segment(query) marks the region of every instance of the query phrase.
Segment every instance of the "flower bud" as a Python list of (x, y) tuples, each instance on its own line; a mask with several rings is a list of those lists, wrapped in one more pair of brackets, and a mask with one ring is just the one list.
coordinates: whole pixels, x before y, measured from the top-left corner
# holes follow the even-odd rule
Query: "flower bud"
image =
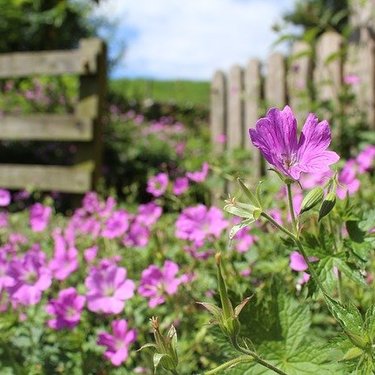
[(302, 202), (301, 209), (301, 214), (313, 208), (314, 207), (323, 200), (324, 194), (323, 189), (319, 187), (315, 187), (317, 188), (312, 189), (304, 198)]
[(334, 192), (329, 192), (323, 201), (321, 206), (320, 208), (318, 221), (319, 221), (324, 217), (330, 213), (334, 207), (336, 202), (336, 193)]

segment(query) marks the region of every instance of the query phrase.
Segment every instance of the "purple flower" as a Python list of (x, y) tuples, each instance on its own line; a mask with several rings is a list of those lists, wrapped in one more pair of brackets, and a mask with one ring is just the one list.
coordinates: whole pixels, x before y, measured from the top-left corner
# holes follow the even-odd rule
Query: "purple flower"
[(341, 199), (345, 199), (347, 194), (351, 195), (358, 191), (360, 186), (360, 181), (356, 177), (356, 164), (355, 160), (351, 159), (345, 163), (343, 168), (339, 174), (338, 179), (339, 184), (337, 188), (337, 196)]
[(93, 312), (109, 314), (117, 314), (123, 311), (125, 301), (133, 297), (134, 293), (135, 285), (133, 281), (125, 278), (127, 273), (125, 268), (119, 267), (110, 262), (103, 262), (97, 267), (92, 267), (85, 281), (85, 284), (88, 290), (87, 293), (87, 297), (88, 309)]
[(85, 194), (85, 195), (82, 202), (82, 206), (84, 209), (85, 210), (90, 213), (93, 213), (98, 211), (100, 207), (100, 202), (98, 196), (95, 192), (89, 192)]
[(98, 248), (97, 246), (93, 246), (84, 250), (84, 259), (88, 262), (90, 263), (91, 262), (96, 258), (98, 250)]
[(4, 189), (0, 189), (0, 205), (1, 207), (5, 207), (9, 205), (11, 201), (11, 195), (9, 191)]
[(359, 84), (360, 82), (361, 81), (359, 76), (354, 74), (348, 74), (344, 76), (344, 83), (348, 85), (354, 86)]
[(98, 339), (97, 344), (106, 347), (107, 349), (104, 354), (105, 358), (111, 361), (114, 366), (120, 366), (128, 357), (128, 349), (130, 345), (136, 340), (136, 333), (135, 329), (129, 330), (128, 329), (127, 321), (123, 319), (113, 321), (111, 325), (112, 327), (112, 335), (106, 332), (103, 332), (98, 335)]
[(303, 257), (299, 252), (295, 251), (293, 251), (290, 255), (290, 263), (289, 265), (292, 270), (297, 271), (306, 271), (308, 268), (308, 266)]
[(271, 108), (268, 112), (266, 117), (257, 121), (256, 125), (256, 129), (249, 129), (251, 140), (255, 147), (259, 148), (266, 160), (281, 173), (293, 180), (299, 180), (301, 173), (317, 173), (327, 171), (330, 165), (335, 163), (339, 160), (339, 156), (335, 152), (326, 150), (330, 143), (331, 139), (331, 135), (329, 125), (327, 121), (318, 122), (317, 117), (313, 114), (309, 114), (303, 127), (299, 140), (297, 140), (297, 123), (294, 114), (288, 105), (281, 111), (275, 108)]
[(184, 280), (184, 277), (175, 277), (179, 271), (179, 267), (176, 263), (167, 260), (164, 264), (163, 269), (161, 269), (155, 265), (150, 265), (147, 269), (143, 270), (139, 288), (138, 289), (139, 294), (149, 299), (148, 306), (152, 308), (165, 302), (165, 296), (177, 293), (178, 287)]
[(34, 232), (40, 232), (45, 230), (49, 222), (51, 215), (52, 211), (51, 207), (45, 206), (43, 204), (39, 203), (35, 203), (30, 209), (30, 223), (31, 227)]
[(356, 159), (356, 161), (358, 164), (358, 171), (362, 173), (372, 169), (374, 164), (375, 154), (375, 146), (371, 145), (370, 145), (363, 150), (359, 153)]
[(72, 273), (77, 270), (78, 266), (78, 250), (74, 247), (74, 243), (71, 241), (67, 241), (64, 237), (60, 232), (56, 231), (53, 235), (55, 244), (54, 255), (49, 264), (49, 267), (52, 272), (54, 277), (58, 280), (64, 280)]
[(160, 173), (148, 179), (147, 187), (146, 191), (151, 194), (155, 197), (159, 197), (163, 195), (165, 192), (167, 188), (168, 184), (168, 175), (165, 173)]
[(189, 181), (187, 177), (180, 177), (175, 180), (173, 187), (173, 193), (178, 196), (179, 195), (180, 195), (187, 191), (189, 187)]
[(3, 252), (0, 252), (0, 292), (2, 292), (5, 288), (9, 287), (14, 286), (15, 282), (13, 278), (8, 275), (8, 272), (9, 264), (6, 258), (6, 254), (3, 250)]
[(46, 307), (46, 312), (51, 315), (55, 315), (55, 318), (48, 320), (48, 326), (53, 329), (57, 330), (64, 329), (72, 329), (79, 324), (81, 315), (85, 302), (85, 297), (78, 295), (76, 289), (72, 287), (64, 289), (59, 292), (57, 299), (52, 299)]
[(41, 251), (39, 247), (35, 246), (27, 252), (21, 259), (15, 259), (10, 262), (8, 272), (9, 276), (15, 280), (14, 285), (9, 288), (8, 291), (11, 297), (12, 301), (22, 305), (35, 305), (40, 301), (43, 291), (49, 288), (51, 284), (51, 273), (46, 264), (45, 254)]
[(132, 222), (128, 231), (125, 235), (123, 239), (123, 244), (128, 247), (144, 247), (148, 244), (150, 236), (150, 230), (142, 224), (141, 224), (136, 220)]
[(207, 177), (209, 169), (209, 166), (207, 162), (204, 162), (202, 166), (201, 170), (193, 172), (187, 172), (186, 175), (190, 180), (199, 183), (205, 181), (205, 180)]
[(151, 203), (143, 204), (139, 205), (138, 210), (138, 214), (136, 218), (137, 222), (146, 226), (151, 226), (157, 222), (157, 221), (160, 217), (162, 213), (162, 208), (153, 202), (149, 202)]
[(120, 210), (113, 212), (111, 216), (110, 216), (105, 223), (104, 229), (102, 231), (102, 235), (103, 237), (111, 239), (122, 236), (125, 233), (129, 226), (129, 214), (124, 210)]
[(208, 208), (202, 204), (192, 207), (188, 207), (183, 210), (176, 222), (176, 230), (175, 234), (177, 238), (194, 242), (195, 246), (199, 247), (202, 246), (205, 240), (211, 240), (220, 236), (222, 232), (229, 224), (223, 217), (222, 211), (215, 207)]

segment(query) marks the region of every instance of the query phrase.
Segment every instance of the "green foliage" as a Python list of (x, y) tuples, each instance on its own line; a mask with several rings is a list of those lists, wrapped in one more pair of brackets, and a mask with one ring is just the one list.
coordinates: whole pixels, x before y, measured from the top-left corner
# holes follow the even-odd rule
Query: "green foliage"
[(208, 108), (209, 104), (209, 82), (197, 81), (161, 81), (138, 79), (117, 79), (110, 81), (109, 86), (110, 90), (119, 95), (129, 102), (134, 101), (142, 102), (147, 99), (155, 102), (177, 104), (186, 107), (198, 106), (199, 107)]

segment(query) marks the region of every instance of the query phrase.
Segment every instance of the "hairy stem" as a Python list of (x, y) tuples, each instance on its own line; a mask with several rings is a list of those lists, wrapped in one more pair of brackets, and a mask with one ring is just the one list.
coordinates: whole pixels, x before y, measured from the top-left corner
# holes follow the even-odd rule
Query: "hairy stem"
[(262, 212), (261, 215), (263, 217), (269, 221), (271, 223), (277, 228), (286, 234), (295, 241), (296, 237), (294, 234), (284, 227), (276, 222), (271, 216), (264, 212)]
[(265, 360), (264, 360), (253, 351), (250, 350), (241, 346), (238, 342), (238, 341), (237, 337), (232, 340), (231, 341), (235, 349), (244, 354), (253, 357), (254, 360), (261, 365), (271, 370), (280, 375), (287, 375), (286, 373), (281, 370)]
[(295, 214), (292, 196), (291, 185), (291, 183), (287, 183), (287, 189), (288, 201), (289, 209), (292, 221), (293, 229), (294, 233), (298, 238), (298, 229), (297, 222)]
[(243, 355), (226, 362), (219, 366), (214, 369), (205, 372), (205, 375), (213, 375), (218, 373), (221, 371), (234, 366), (241, 363), (244, 363), (253, 361), (253, 359), (251, 356), (247, 355)]

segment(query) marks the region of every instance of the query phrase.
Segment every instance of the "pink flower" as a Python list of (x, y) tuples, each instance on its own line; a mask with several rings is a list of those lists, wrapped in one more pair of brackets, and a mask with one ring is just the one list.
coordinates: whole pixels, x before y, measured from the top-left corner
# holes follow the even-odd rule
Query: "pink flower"
[(259, 148), (266, 160), (281, 173), (293, 180), (299, 180), (301, 173), (313, 173), (324, 172), (328, 170), (330, 165), (335, 163), (339, 160), (339, 156), (335, 152), (326, 150), (331, 141), (331, 135), (329, 125), (327, 121), (318, 122), (317, 117), (313, 114), (309, 114), (303, 127), (299, 140), (297, 140), (297, 123), (294, 114), (288, 105), (281, 111), (275, 108), (271, 108), (268, 112), (266, 117), (257, 121), (256, 125), (256, 129), (249, 129), (251, 140), (255, 147)]
[(135, 220), (135, 221), (132, 222), (128, 231), (125, 235), (123, 239), (123, 244), (128, 247), (144, 247), (148, 244), (150, 236), (150, 231), (147, 227)]
[(84, 258), (87, 262), (91, 262), (96, 258), (98, 250), (98, 248), (97, 246), (93, 246), (84, 250)]
[(189, 182), (188, 178), (184, 177), (180, 177), (175, 180), (173, 187), (173, 193), (178, 196), (179, 195), (180, 195), (187, 191), (189, 187)]
[(87, 297), (88, 309), (93, 312), (109, 314), (117, 314), (123, 311), (124, 307), (125, 301), (133, 297), (134, 293), (135, 285), (133, 281), (126, 278), (127, 273), (125, 268), (119, 267), (110, 262), (103, 262), (97, 267), (91, 267), (89, 274), (86, 278), (85, 283), (87, 290)]
[(52, 211), (51, 207), (45, 206), (40, 203), (35, 203), (30, 209), (30, 223), (31, 227), (34, 232), (40, 232), (45, 230), (48, 225), (51, 215)]
[(129, 347), (136, 339), (136, 333), (135, 329), (129, 330), (128, 329), (127, 321), (123, 319), (119, 320), (112, 321), (112, 335), (106, 332), (99, 333), (97, 344), (106, 347), (107, 349), (104, 354), (105, 358), (111, 361), (114, 366), (120, 366), (128, 357), (128, 353)]
[(359, 76), (354, 74), (348, 74), (344, 76), (344, 83), (348, 85), (355, 86), (353, 85), (358, 85), (360, 82), (361, 81)]
[(356, 161), (358, 165), (358, 171), (361, 173), (365, 172), (372, 169), (374, 165), (375, 153), (375, 146), (371, 145), (370, 145), (363, 150), (359, 153), (356, 159)]
[(87, 212), (92, 213), (96, 212), (99, 210), (100, 206), (100, 202), (98, 196), (95, 192), (89, 192), (85, 194), (85, 195), (82, 202), (82, 206)]
[(165, 173), (159, 173), (148, 180), (147, 188), (146, 191), (151, 194), (155, 197), (159, 197), (163, 195), (165, 192), (167, 188), (168, 184), (168, 175)]
[(9, 205), (11, 201), (11, 195), (9, 191), (4, 189), (0, 189), (0, 205), (1, 207), (5, 207)]
[(49, 288), (51, 284), (51, 273), (46, 264), (45, 254), (41, 251), (39, 247), (35, 246), (27, 252), (21, 259), (15, 259), (10, 262), (8, 272), (9, 276), (15, 280), (14, 285), (9, 288), (8, 291), (12, 300), (18, 304), (25, 305), (35, 305), (41, 300), (42, 292)]
[(197, 206), (185, 208), (180, 215), (176, 223), (176, 229), (175, 234), (177, 238), (194, 242), (194, 245), (198, 247), (202, 246), (205, 240), (211, 240), (219, 237), (224, 229), (230, 224), (225, 220), (221, 211), (215, 207), (208, 208), (202, 204), (197, 205)]
[(356, 177), (356, 164), (354, 159), (349, 159), (345, 164), (338, 177), (339, 184), (337, 188), (337, 196), (341, 199), (345, 199), (347, 194), (351, 195), (358, 191), (360, 186), (360, 181)]
[(227, 136), (224, 134), (220, 134), (216, 137), (215, 141), (220, 144), (225, 144), (227, 140)]
[(72, 273), (78, 269), (78, 251), (75, 247), (73, 241), (67, 241), (64, 237), (58, 230), (53, 233), (54, 242), (55, 242), (54, 256), (49, 263), (49, 267), (52, 272), (54, 277), (58, 280), (64, 280)]
[(165, 295), (173, 295), (177, 293), (178, 287), (184, 280), (184, 277), (175, 277), (179, 271), (179, 267), (176, 263), (167, 260), (164, 264), (163, 269), (161, 269), (155, 265), (151, 265), (143, 271), (140, 283), (138, 290), (139, 294), (149, 299), (148, 306), (152, 308), (165, 302)]
[(289, 265), (292, 270), (297, 271), (304, 271), (308, 269), (308, 266), (303, 257), (299, 252), (295, 251), (293, 251), (290, 255), (290, 263)]
[(103, 237), (112, 239), (121, 236), (125, 233), (129, 226), (129, 214), (124, 210), (120, 210), (113, 212), (111, 216), (110, 216), (105, 223), (104, 229), (102, 231), (102, 235)]
[(6, 253), (4, 252), (0, 252), (0, 292), (1, 292), (8, 287), (14, 286), (15, 282), (13, 278), (8, 275), (9, 263), (6, 258)]
[(186, 175), (190, 180), (199, 183), (205, 181), (205, 180), (207, 177), (209, 169), (209, 167), (208, 163), (204, 162), (202, 166), (201, 170), (193, 172), (187, 172)]
[(237, 232), (234, 238), (235, 240), (235, 250), (240, 253), (243, 253), (249, 250), (249, 249), (256, 241), (256, 237), (250, 234), (248, 229), (250, 228), (246, 227)]
[(72, 329), (79, 324), (81, 315), (85, 302), (86, 297), (78, 295), (76, 289), (72, 287), (64, 289), (59, 292), (57, 299), (53, 299), (47, 304), (46, 308), (46, 312), (51, 315), (55, 315), (55, 318), (48, 320), (48, 326), (53, 329), (57, 330), (64, 329)]
[(162, 208), (153, 202), (149, 202), (151, 203), (143, 204), (139, 205), (138, 210), (138, 214), (136, 218), (137, 223), (138, 223), (142, 224), (146, 226), (151, 226), (157, 222), (160, 217), (162, 213)]

